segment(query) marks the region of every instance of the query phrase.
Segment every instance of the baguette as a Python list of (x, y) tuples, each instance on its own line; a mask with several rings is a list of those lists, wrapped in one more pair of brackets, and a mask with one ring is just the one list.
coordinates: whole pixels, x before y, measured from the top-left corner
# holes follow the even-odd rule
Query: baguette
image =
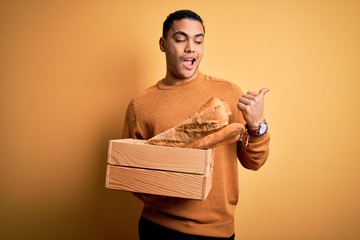
[(243, 133), (245, 132), (245, 128), (243, 124), (239, 123), (232, 123), (218, 131), (208, 135), (198, 140), (189, 143), (184, 146), (184, 147), (188, 148), (203, 149), (208, 149), (216, 147), (220, 145), (233, 143), (239, 140)]
[(151, 138), (144, 143), (156, 145), (178, 147), (183, 147), (192, 142), (200, 139), (208, 135), (218, 131), (228, 125), (231, 112), (229, 105), (224, 101), (218, 98), (214, 97), (206, 102), (199, 110), (179, 125), (169, 129)]

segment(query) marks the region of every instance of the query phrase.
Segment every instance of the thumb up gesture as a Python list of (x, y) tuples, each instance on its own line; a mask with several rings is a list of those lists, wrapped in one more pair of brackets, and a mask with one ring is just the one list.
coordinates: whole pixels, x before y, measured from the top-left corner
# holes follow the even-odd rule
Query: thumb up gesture
[(262, 88), (259, 92), (259, 93), (251, 91), (248, 91), (247, 93), (240, 97), (239, 102), (237, 105), (239, 110), (242, 112), (244, 119), (249, 127), (251, 128), (255, 128), (259, 126), (264, 120), (264, 97), (267, 92), (271, 90), (267, 88)]

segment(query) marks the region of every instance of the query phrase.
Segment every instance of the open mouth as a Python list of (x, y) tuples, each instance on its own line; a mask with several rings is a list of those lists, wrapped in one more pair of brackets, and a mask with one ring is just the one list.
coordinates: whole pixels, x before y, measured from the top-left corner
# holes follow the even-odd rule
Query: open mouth
[(190, 68), (191, 67), (193, 66), (196, 60), (197, 59), (191, 58), (186, 58), (188, 59), (184, 59), (183, 62), (185, 66)]

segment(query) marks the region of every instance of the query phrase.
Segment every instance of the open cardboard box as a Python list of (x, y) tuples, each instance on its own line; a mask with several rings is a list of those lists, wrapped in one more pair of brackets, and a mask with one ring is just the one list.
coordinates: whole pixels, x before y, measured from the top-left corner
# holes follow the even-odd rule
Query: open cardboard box
[(120, 139), (116, 140), (110, 140), (108, 153), (106, 179), (106, 188), (111, 189), (166, 196), (202, 200), (206, 199), (212, 185), (212, 176), (214, 160), (213, 149), (204, 150), (162, 146), (144, 144), (145, 140), (127, 139)]

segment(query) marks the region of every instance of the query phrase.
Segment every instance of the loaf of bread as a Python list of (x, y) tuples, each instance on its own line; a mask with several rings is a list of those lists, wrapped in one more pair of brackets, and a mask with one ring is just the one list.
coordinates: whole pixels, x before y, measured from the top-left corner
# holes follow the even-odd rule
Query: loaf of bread
[(231, 112), (229, 105), (224, 101), (218, 98), (213, 97), (208, 101), (195, 113), (179, 125), (169, 129), (161, 133), (146, 141), (145, 143), (149, 144), (165, 146), (182, 147), (191, 142), (198, 140), (207, 135), (215, 132), (228, 125), (229, 121), (229, 116)]
[(242, 139), (241, 138), (242, 136), (245, 131), (245, 128), (243, 124), (239, 123), (231, 123), (220, 130), (215, 132), (195, 141), (188, 143), (183, 147), (190, 148), (203, 149), (207, 149), (216, 147), (220, 145), (230, 144)]
[(241, 134), (244, 132), (244, 126), (239, 123), (235, 123), (229, 124), (229, 117), (231, 114), (230, 108), (227, 102), (215, 97), (213, 97), (208, 101), (195, 113), (179, 125), (169, 129), (144, 142), (147, 144), (159, 145), (164, 146), (181, 147), (205, 149), (211, 148), (219, 145), (233, 142), (239, 139)]

